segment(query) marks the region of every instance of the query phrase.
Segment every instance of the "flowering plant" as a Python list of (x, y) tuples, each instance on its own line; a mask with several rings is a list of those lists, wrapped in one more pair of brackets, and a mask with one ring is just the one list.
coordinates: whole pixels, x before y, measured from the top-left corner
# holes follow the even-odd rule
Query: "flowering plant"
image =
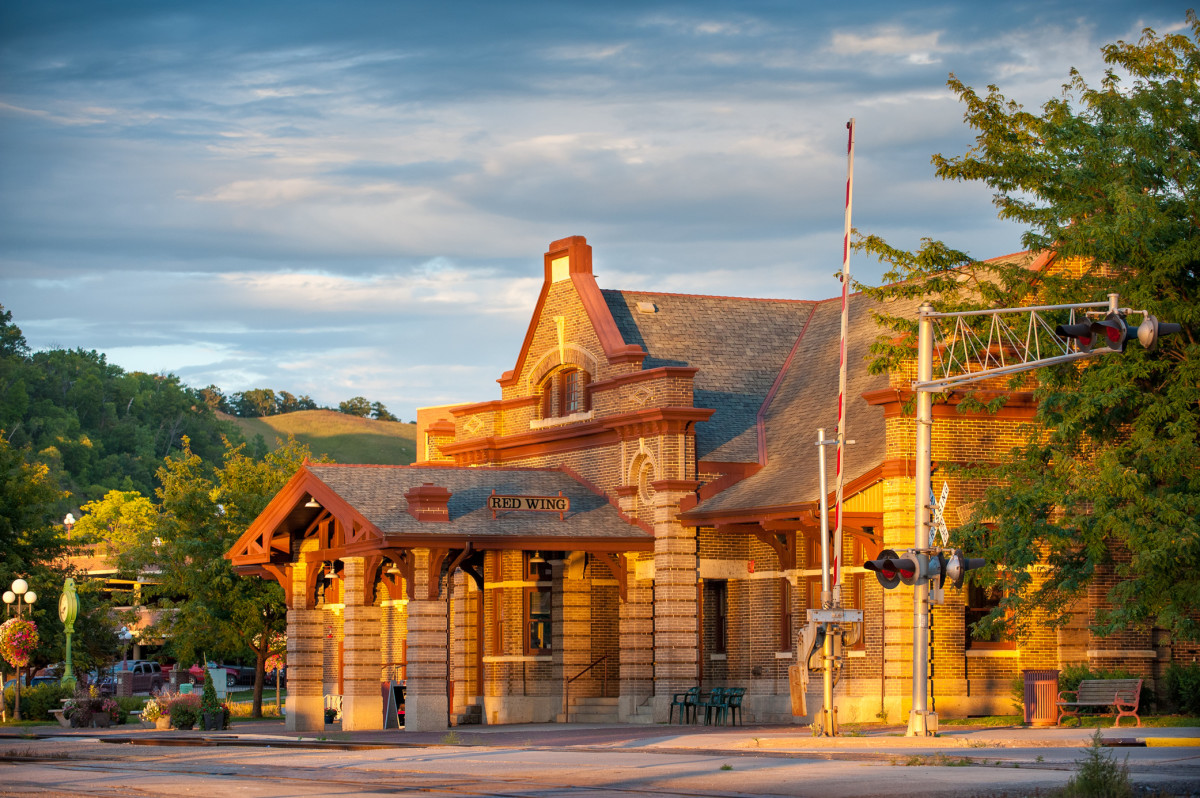
[(143, 721), (154, 722), (158, 720), (163, 714), (163, 710), (158, 698), (151, 698), (143, 706), (140, 717)]
[(274, 654), (268, 657), (264, 665), (265, 672), (272, 673), (284, 668), (286, 664), (286, 653), (281, 654)]
[(32, 621), (20, 618), (13, 618), (0, 625), (0, 655), (14, 667), (22, 667), (28, 664), (31, 656), (39, 644), (39, 637), (36, 624)]
[(119, 705), (114, 699), (101, 696), (97, 686), (93, 685), (76, 692), (73, 698), (69, 699), (64, 705), (64, 715), (71, 720), (73, 725), (79, 727), (88, 726), (97, 715), (107, 716), (110, 722), (116, 724), (119, 720)]

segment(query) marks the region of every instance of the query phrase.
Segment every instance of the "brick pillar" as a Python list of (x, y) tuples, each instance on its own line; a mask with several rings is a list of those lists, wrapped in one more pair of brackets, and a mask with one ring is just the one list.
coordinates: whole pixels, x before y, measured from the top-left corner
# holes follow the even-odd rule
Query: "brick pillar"
[(286, 721), (285, 728), (289, 731), (320, 731), (324, 729), (323, 702), (323, 611), (306, 608), (307, 598), (306, 576), (309, 568), (320, 568), (319, 563), (296, 562), (292, 569), (293, 586), (292, 605), (287, 614), (287, 676)]
[(566, 696), (580, 697), (594, 694), (590, 687), (594, 680), (592, 672), (566, 687), (566, 682), (577, 675), (590, 664), (593, 652), (591, 638), (591, 600), (589, 584), (581, 570), (578, 579), (569, 578), (566, 561), (551, 561), (553, 585), (552, 592), (552, 651), (554, 662), (554, 683), (557, 687), (555, 694), (562, 706), (559, 722), (567, 722), (570, 708), (563, 703)]
[(653, 621), (653, 583), (651, 579), (637, 580), (636, 556), (630, 555), (627, 560), (627, 598), (619, 605), (620, 671), (620, 688), (619, 711), (621, 720), (626, 722), (653, 693), (654, 654)]
[(437, 584), (433, 585), (434, 598), (430, 598), (429, 566), (431, 551), (425, 548), (411, 550), (414, 561), (414, 598), (407, 604), (408, 622), (408, 658), (406, 698), (406, 731), (436, 731), (446, 729), (448, 716), (447, 689), (448, 670), (447, 631), (448, 600), (445, 595), (437, 593)]
[(345, 557), (344, 562), (344, 617), (342, 727), (343, 731), (378, 730), (383, 728), (383, 709), (381, 689), (381, 651), (380, 638), (381, 608), (374, 606), (372, 585), (366, 584), (365, 561), (363, 557)]
[(697, 548), (695, 527), (683, 527), (676, 519), (680, 501), (683, 497), (691, 495), (697, 483), (683, 480), (666, 480), (653, 483), (653, 526), (655, 535), (654, 638), (654, 717), (656, 722), (666, 722), (672, 695), (697, 684), (699, 656), (697, 582)]
[(474, 611), (476, 599), (473, 580), (464, 572), (459, 570), (454, 574), (451, 605), (452, 623), (451, 629), (452, 669), (454, 683), (452, 715), (458, 716), (464, 713), (468, 704), (475, 702), (474, 683), (475, 666), (474, 659), (475, 615)]

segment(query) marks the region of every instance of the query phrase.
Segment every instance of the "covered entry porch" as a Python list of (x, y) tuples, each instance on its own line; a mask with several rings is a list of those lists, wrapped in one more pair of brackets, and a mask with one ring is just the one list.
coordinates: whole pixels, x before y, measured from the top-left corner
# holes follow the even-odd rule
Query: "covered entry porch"
[(385, 684), (405, 684), (404, 728), (415, 731), (443, 730), (474, 711), (490, 723), (570, 720), (570, 699), (608, 691), (625, 715), (649, 700), (654, 687), (650, 579), (637, 580), (639, 559), (652, 560), (653, 536), (649, 529), (626, 516), (596, 489), (565, 471), (549, 469), (343, 466), (310, 464), (302, 467), (226, 555), (240, 572), (277, 580), (288, 604), (288, 729), (322, 730), (326, 695), (340, 695), (344, 730), (385, 728)]

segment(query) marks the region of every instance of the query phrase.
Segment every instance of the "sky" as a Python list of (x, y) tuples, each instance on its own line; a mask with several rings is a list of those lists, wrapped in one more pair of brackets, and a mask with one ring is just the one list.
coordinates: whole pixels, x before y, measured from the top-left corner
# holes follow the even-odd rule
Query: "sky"
[[(1186, 6), (1159, 2), (703, 2), (274, 2), (0, 2), (0, 300), (33, 348), (96, 349), (127, 371), (170, 372), (194, 387), (285, 390), (332, 406), (360, 394), (411, 421), (417, 407), (499, 398), (496, 379), (513, 366), (537, 297), (548, 243), (574, 234), (588, 237), (601, 288), (824, 300), (840, 293), (848, 119), (856, 119), (853, 226), (904, 248), (934, 237), (983, 259), (1020, 250), (1021, 228), (997, 219), (987, 187), (938, 181), (929, 158), (965, 153), (974, 139), (946, 82), (950, 72), (982, 92), (990, 84), (1032, 108), (1059, 94), (1072, 66), (1095, 84), (1103, 75), (1102, 44), (1182, 29)], [(880, 264), (852, 255), (854, 278), (878, 283)]]

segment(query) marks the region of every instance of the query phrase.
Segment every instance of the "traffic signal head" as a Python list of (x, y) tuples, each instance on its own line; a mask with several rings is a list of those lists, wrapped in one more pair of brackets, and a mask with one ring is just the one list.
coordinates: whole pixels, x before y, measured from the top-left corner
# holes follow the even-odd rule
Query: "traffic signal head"
[(1142, 346), (1148, 350), (1152, 350), (1161, 336), (1181, 332), (1182, 328), (1180, 324), (1159, 322), (1153, 315), (1147, 314), (1137, 329), (1137, 338)]
[(1137, 338), (1137, 333), (1126, 324), (1124, 317), (1120, 313), (1110, 312), (1102, 319), (1091, 322), (1091, 334), (1094, 341), (1107, 342), (1110, 349), (1123, 353), (1126, 341)]
[(988, 563), (984, 558), (967, 558), (961, 550), (956, 549), (946, 562), (943, 569), (944, 579), (948, 579), (955, 588), (961, 589), (967, 572), (982, 567)]
[(875, 572), (880, 585), (885, 589), (893, 589), (902, 583), (906, 585), (912, 585), (918, 576), (919, 566), (915, 558), (911, 557), (911, 553), (906, 553), (903, 557), (897, 554), (894, 550), (884, 549), (880, 553), (878, 558), (864, 563), (866, 569)]
[(1074, 339), (1077, 343), (1079, 351), (1086, 352), (1090, 351), (1092, 342), (1091, 322), (1083, 322), (1075, 324), (1058, 325), (1055, 331), (1056, 335), (1066, 338)]

